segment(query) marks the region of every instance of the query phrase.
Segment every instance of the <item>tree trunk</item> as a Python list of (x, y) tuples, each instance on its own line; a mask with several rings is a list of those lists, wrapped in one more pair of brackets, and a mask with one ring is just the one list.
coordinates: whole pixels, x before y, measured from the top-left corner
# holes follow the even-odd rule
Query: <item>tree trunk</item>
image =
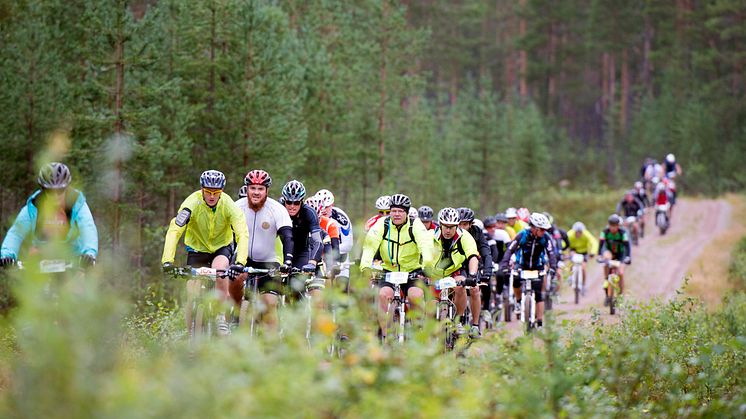
[(619, 130), (622, 135), (626, 132), (628, 119), (628, 108), (630, 84), (628, 62), (628, 52), (626, 48), (622, 52), (621, 75), (620, 113), (619, 118)]
[(648, 96), (652, 96), (653, 93), (652, 88), (652, 64), (650, 58), (652, 47), (652, 41), (654, 34), (654, 30), (649, 16), (645, 16), (643, 38), (643, 52), (642, 73), (641, 77), (643, 85)]
[(383, 188), (385, 153), (385, 130), (386, 126), (385, 113), (385, 108), (387, 97), (387, 55), (388, 31), (386, 27), (388, 15), (388, 3), (384, 1), (382, 13), (381, 28), (382, 37), (381, 40), (381, 51), (379, 75), (380, 83), (380, 94), (378, 114), (378, 125), (377, 129), (378, 143), (378, 184), (379, 190)]
[[(523, 49), (519, 51), (519, 73), (520, 81), (519, 92), (520, 96), (524, 101), (528, 97), (527, 78), (527, 51)], [(527, 23), (525, 19), (522, 16), (519, 21), (519, 35), (522, 39), (526, 35)], [(527, 0), (520, 0), (519, 4), (521, 9), (525, 9)]]
[(216, 93), (216, 64), (215, 66), (216, 56), (217, 39), (216, 32), (216, 6), (214, 2), (212, 2), (210, 8), (211, 15), (210, 28), (209, 62), (210, 60), (208, 79), (208, 90), (209, 94), (208, 96), (207, 111), (211, 113), (213, 111)]
[[(124, 24), (124, 17), (120, 15), (119, 27), (115, 44), (115, 94), (114, 109), (115, 123), (114, 125), (115, 141), (120, 144), (123, 140), (124, 130), (124, 124), (122, 112), (124, 89), (124, 73), (125, 69), (124, 54), (124, 50), (125, 40), (122, 32)], [(121, 208), (123, 179), (122, 178), (122, 156), (115, 156), (114, 167), (114, 177), (115, 181), (113, 195), (114, 215), (112, 244), (115, 252), (118, 250), (120, 243)], [(117, 143), (116, 150), (122, 150), (122, 145)]]

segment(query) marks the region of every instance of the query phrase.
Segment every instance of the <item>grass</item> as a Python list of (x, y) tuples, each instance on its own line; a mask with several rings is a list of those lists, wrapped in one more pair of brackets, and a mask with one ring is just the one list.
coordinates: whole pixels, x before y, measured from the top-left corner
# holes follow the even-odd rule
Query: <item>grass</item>
[(729, 281), (729, 268), (734, 257), (731, 251), (746, 234), (746, 224), (742, 222), (746, 216), (746, 198), (742, 195), (730, 194), (725, 197), (731, 209), (730, 220), (727, 228), (707, 245), (699, 257), (693, 262), (688, 273), (690, 278), (686, 291), (688, 295), (700, 298), (711, 308), (717, 307), (723, 301), (723, 296), (731, 290), (734, 284)]

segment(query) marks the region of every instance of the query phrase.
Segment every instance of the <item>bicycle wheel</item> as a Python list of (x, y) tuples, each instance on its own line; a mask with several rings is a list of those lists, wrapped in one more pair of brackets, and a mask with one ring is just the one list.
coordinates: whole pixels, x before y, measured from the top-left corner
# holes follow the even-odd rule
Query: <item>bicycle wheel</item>
[(504, 321), (507, 322), (511, 322), (512, 316), (512, 310), (513, 308), (510, 300), (509, 291), (507, 290), (503, 292), (503, 301)]
[(400, 303), (397, 299), (390, 301), (387, 307), (386, 316), (386, 327), (387, 331), (386, 336), (389, 337), (394, 336), (397, 331), (399, 321), (398, 317)]
[(615, 294), (614, 290), (615, 284), (614, 286), (613, 281), (610, 281), (609, 292), (610, 294), (609, 299), (609, 303), (610, 315), (614, 315), (616, 310), (615, 305)]

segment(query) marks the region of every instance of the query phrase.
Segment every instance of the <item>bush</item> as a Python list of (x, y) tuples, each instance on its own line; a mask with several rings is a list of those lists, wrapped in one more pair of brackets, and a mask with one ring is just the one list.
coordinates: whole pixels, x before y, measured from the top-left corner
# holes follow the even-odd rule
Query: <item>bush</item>
[(733, 287), (737, 290), (743, 291), (746, 290), (746, 237), (743, 237), (732, 252), (732, 260), (729, 269), (729, 279)]

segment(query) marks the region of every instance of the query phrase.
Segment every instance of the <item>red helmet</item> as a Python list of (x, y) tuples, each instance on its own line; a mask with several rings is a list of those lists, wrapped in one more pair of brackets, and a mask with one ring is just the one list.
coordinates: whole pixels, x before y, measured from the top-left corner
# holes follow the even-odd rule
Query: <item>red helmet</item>
[(268, 188), (271, 186), (272, 182), (271, 176), (264, 170), (259, 169), (255, 169), (248, 172), (244, 179), (244, 185), (262, 185)]

